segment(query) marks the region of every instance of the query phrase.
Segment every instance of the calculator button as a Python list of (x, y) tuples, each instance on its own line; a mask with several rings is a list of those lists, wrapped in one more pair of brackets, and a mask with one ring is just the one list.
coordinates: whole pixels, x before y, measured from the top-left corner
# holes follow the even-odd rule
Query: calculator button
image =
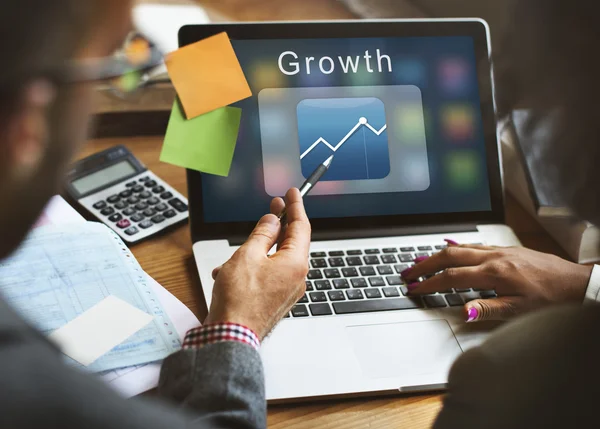
[(140, 198), (144, 199), (152, 197), (151, 196), (151, 194), (147, 191), (145, 191), (143, 192), (138, 195), (139, 197)]
[(139, 213), (132, 216), (131, 215), (131, 220), (135, 222), (139, 222), (145, 219), (145, 217)]
[(152, 197), (147, 200), (147, 204), (152, 205), (158, 204), (160, 200), (159, 199), (155, 197)]
[(145, 210), (144, 209), (143, 213), (146, 217), (150, 217), (155, 215), (156, 213), (155, 209), (149, 208)]
[(185, 204), (180, 200), (176, 198), (169, 200), (169, 204), (178, 211), (180, 212), (184, 212), (187, 211), (188, 207), (186, 204)]
[(141, 192), (142, 192), (144, 188), (140, 185), (137, 185), (132, 188), (132, 191), (136, 193)]
[(143, 177), (137, 180), (139, 180), (139, 182), (144, 182), (149, 180), (149, 177), (145, 176), (147, 177)]
[(140, 227), (144, 229), (146, 229), (153, 226), (153, 224), (152, 222), (148, 220), (145, 220), (139, 224)]
[(175, 216), (176, 216), (177, 213), (172, 209), (171, 209), (161, 214), (167, 218), (171, 218)]
[(130, 182), (128, 182), (125, 186), (129, 188), (135, 186), (136, 186), (136, 182), (134, 181)]
[(113, 195), (106, 199), (110, 203), (115, 203), (119, 201), (120, 199), (118, 195)]
[(129, 216), (133, 215), (136, 211), (136, 210), (132, 208), (128, 208), (123, 211), (123, 215), (128, 216)]
[(111, 215), (115, 212), (113, 208), (112, 207), (108, 207), (101, 210), (101, 214), (105, 216), (107, 216)]
[(109, 220), (112, 222), (117, 222), (121, 220), (122, 219), (122, 215), (118, 213), (116, 213), (109, 217)]
[(152, 222), (156, 223), (160, 223), (164, 221), (165, 219), (165, 217), (159, 214), (151, 218)]
[(144, 210), (148, 208), (148, 205), (146, 203), (142, 202), (141, 202), (136, 205), (135, 204), (135, 209), (138, 210)]
[(122, 198), (127, 198), (131, 196), (132, 195), (132, 191), (130, 190), (126, 190), (121, 192), (120, 191), (119, 196)]
[(144, 184), (145, 187), (153, 187), (157, 186), (157, 185), (156, 181), (152, 180), (148, 180), (150, 181), (146, 181)]
[(133, 196), (129, 198), (128, 197), (127, 202), (130, 204), (135, 204), (139, 202), (139, 199), (137, 197)]
[(127, 202), (123, 201), (118, 201), (114, 206), (115, 208), (120, 210), (124, 209), (129, 206), (128, 205)]
[(158, 211), (163, 211), (167, 209), (169, 207), (166, 204), (162, 203), (160, 203), (153, 208)]
[(138, 228), (134, 226), (133, 226), (123, 231), (128, 235), (133, 235), (139, 232)]
[(131, 225), (130, 221), (127, 219), (123, 219), (117, 222), (117, 227), (121, 228), (122, 229), (130, 227)]
[(173, 195), (172, 193), (167, 191), (167, 192), (162, 193), (160, 196), (162, 199), (169, 199), (173, 197)]
[(100, 210), (106, 207), (107, 206), (106, 202), (102, 201), (99, 201), (93, 205), (94, 208)]
[(156, 194), (157, 193), (163, 193), (165, 190), (166, 189), (162, 186), (157, 186), (152, 189), (152, 192)]

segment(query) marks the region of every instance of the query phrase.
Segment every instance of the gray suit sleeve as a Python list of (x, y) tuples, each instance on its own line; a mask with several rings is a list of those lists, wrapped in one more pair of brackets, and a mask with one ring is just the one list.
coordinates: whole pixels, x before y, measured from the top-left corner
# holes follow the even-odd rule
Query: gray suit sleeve
[(443, 408), (434, 426), (435, 429), (448, 429), (452, 428), (471, 429), (542, 428), (597, 427), (597, 401), (600, 396), (600, 372), (596, 369), (600, 358), (600, 338), (596, 334), (600, 325), (600, 306), (554, 308), (522, 318), (500, 329), (483, 345), (464, 354), (454, 365), (449, 376), (449, 387)]
[(224, 342), (206, 346), (200, 349), (180, 351), (166, 359), (163, 365), (159, 385), (159, 394), (198, 414), (208, 416), (216, 427), (247, 428), (266, 428), (266, 406), (263, 368), (259, 354), (249, 345), (233, 342)]
[(58, 350), (46, 341), (44, 337), (17, 317), (7, 305), (0, 300), (0, 421), (0, 427), (25, 429), (47, 427), (99, 429), (114, 428), (142, 429), (213, 428), (266, 428), (266, 410), (263, 369), (259, 354), (252, 347), (239, 343), (218, 343), (193, 351), (181, 351), (168, 358), (163, 365), (159, 389), (164, 400), (133, 399), (125, 400), (93, 376), (65, 366)]

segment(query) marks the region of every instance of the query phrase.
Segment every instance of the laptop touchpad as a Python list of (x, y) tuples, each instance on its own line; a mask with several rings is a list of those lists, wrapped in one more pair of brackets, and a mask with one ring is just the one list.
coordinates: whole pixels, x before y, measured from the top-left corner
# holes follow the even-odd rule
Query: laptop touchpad
[(440, 374), (448, 372), (452, 364), (462, 351), (451, 329), (446, 320), (432, 320), (434, 321), (413, 322), (352, 326), (346, 328), (351, 339), (356, 356), (365, 375), (371, 378), (389, 378), (408, 374), (415, 375)]

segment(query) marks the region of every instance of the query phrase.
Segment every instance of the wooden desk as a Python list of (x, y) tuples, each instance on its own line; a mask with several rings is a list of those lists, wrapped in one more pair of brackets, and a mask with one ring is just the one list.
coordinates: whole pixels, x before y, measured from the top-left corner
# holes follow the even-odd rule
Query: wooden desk
[[(385, 398), (341, 400), (297, 405), (274, 406), (269, 409), (268, 421), (271, 428), (333, 428), (356, 429), (368, 427), (372, 429), (381, 428), (406, 428), (417, 429), (430, 427), (441, 406), (442, 395), (415, 395)], [(146, 272), (183, 302), (203, 320), (207, 313), (195, 265), (193, 260), (189, 230), (187, 226), (181, 226), (164, 235), (131, 247), (132, 251)], [(124, 144), (150, 169), (183, 194), (187, 195), (185, 172), (181, 169), (158, 161), (162, 138), (107, 139), (90, 141), (81, 152), (83, 157), (118, 144)], [(524, 245), (539, 250), (565, 256), (558, 246), (512, 198), (507, 199), (507, 222), (517, 233)]]

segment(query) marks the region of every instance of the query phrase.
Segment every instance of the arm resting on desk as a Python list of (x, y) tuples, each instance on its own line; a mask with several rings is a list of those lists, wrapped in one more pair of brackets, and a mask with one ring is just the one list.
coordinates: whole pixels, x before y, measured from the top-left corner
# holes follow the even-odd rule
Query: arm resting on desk
[(249, 345), (236, 342), (222, 342), (195, 349), (183, 350), (166, 359), (162, 369), (159, 390), (160, 394), (179, 403), (192, 412), (208, 416), (215, 427), (240, 428), (266, 428), (266, 405), (262, 362), (257, 351)]
[(142, 429), (211, 428), (264, 428), (266, 424), (266, 410), (262, 364), (258, 352), (249, 345), (233, 342), (225, 342), (209, 345), (197, 350), (183, 350), (169, 357), (165, 363), (161, 379), (160, 392), (170, 400), (183, 405), (180, 409), (161, 402), (142, 399), (125, 400), (94, 377), (66, 366), (59, 351), (40, 334), (25, 323), (0, 299), (0, 427), (25, 429), (47, 427), (99, 429), (114, 428)]

